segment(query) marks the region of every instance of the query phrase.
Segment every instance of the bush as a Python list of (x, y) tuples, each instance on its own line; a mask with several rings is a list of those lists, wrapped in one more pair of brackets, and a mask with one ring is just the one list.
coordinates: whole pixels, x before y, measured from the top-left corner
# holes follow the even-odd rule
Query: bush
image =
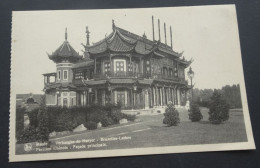
[(28, 112), (29, 122), (30, 120), (30, 126), (32, 126), (36, 128), (37, 126), (38, 128), (38, 117), (37, 119), (39, 108), (35, 108), (37, 109), (33, 109), (32, 111)]
[(37, 141), (40, 142), (47, 142), (49, 139), (49, 132), (50, 134), (48, 127), (48, 121), (47, 110), (45, 104), (45, 97), (44, 97), (41, 102), (40, 108), (38, 114), (37, 119), (38, 117), (38, 122)]
[(175, 107), (173, 106), (175, 105), (169, 104), (166, 109), (164, 114), (165, 118), (163, 120), (163, 124), (166, 124), (168, 126), (177, 126), (180, 122), (179, 113)]
[(113, 118), (108, 117), (106, 117), (102, 119), (101, 122), (102, 126), (105, 127), (112, 125), (114, 123), (112, 119)]
[(212, 95), (209, 107), (209, 121), (215, 124), (219, 124), (223, 122), (228, 120), (229, 118), (229, 106), (226, 102), (226, 101), (221, 98), (221, 94), (216, 91), (214, 91), (213, 95)]
[(124, 118), (128, 120), (129, 121), (135, 121), (136, 117), (136, 115), (126, 114), (124, 114), (123, 117)]
[(34, 127), (33, 126), (29, 126), (29, 127), (22, 131), (21, 135), (18, 137), (17, 142), (17, 143), (22, 144), (26, 143), (33, 142), (37, 141), (38, 130)]
[(114, 123), (114, 124), (118, 124), (121, 119), (123, 119), (124, 116), (123, 113), (117, 111), (113, 111), (115, 112), (112, 112), (111, 117)]
[(135, 116), (127, 116), (121, 113), (121, 109), (120, 105), (107, 104), (106, 106), (96, 105), (87, 106), (81, 107), (77, 107), (75, 106), (70, 108), (66, 107), (56, 106), (50, 106), (46, 107), (41, 105), (41, 107), (32, 111), (28, 114), (31, 128), (33, 127), (37, 130), (35, 131), (39, 131), (43, 134), (39, 134), (40, 139), (44, 139), (43, 135), (54, 131), (57, 132), (67, 131), (71, 131), (78, 126), (82, 124), (87, 125), (89, 129), (96, 129), (97, 123), (101, 122), (102, 126), (106, 127), (113, 124), (117, 124), (124, 117), (130, 121), (135, 119)]
[(92, 130), (97, 129), (97, 123), (92, 121), (89, 121), (84, 124), (84, 125), (88, 130)]
[(72, 131), (74, 127), (73, 126), (73, 116), (71, 112), (70, 112), (68, 108), (63, 108), (63, 112), (62, 112), (57, 116), (56, 123), (54, 126), (54, 131), (58, 132), (67, 131)]
[(21, 135), (23, 133), (24, 127), (24, 117), (26, 109), (21, 107), (17, 107), (16, 110), (16, 134), (15, 136), (17, 140)]
[(191, 102), (190, 105), (189, 114), (189, 118), (192, 122), (196, 122), (201, 120), (203, 117), (199, 108), (198, 104), (193, 102)]

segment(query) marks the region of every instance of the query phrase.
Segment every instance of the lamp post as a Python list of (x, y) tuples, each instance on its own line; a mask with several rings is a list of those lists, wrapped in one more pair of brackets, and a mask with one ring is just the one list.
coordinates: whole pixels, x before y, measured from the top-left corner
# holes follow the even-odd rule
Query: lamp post
[(188, 76), (191, 81), (191, 101), (193, 101), (193, 87), (192, 80), (194, 77), (194, 72), (190, 66), (189, 72), (188, 70), (187, 74)]
[(58, 98), (60, 94), (60, 90), (58, 90), (56, 91), (57, 99), (57, 106), (59, 105), (59, 101), (58, 103), (59, 98)]

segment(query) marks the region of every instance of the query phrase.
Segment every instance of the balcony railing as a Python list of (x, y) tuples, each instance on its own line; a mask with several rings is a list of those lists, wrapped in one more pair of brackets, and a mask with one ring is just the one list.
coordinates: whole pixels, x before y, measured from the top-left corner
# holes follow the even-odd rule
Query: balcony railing
[(145, 73), (127, 72), (111, 72), (107, 73), (102, 73), (94, 74), (94, 79), (99, 79), (116, 78), (138, 78), (145, 79), (143, 78), (150, 79), (158, 79), (169, 80), (179, 82), (183, 82), (181, 83), (188, 82), (185, 79), (185, 78), (176, 77), (172, 76), (159, 74), (151, 73)]
[(185, 81), (185, 78), (177, 77), (168, 75), (158, 74), (152, 73), (150, 77), (150, 78), (155, 79), (159, 79), (170, 80), (174, 81), (183, 82)]
[(126, 72), (122, 71), (124, 72), (114, 72), (102, 73), (94, 74), (94, 79), (99, 79), (114, 78), (144, 78), (143, 74), (142, 73), (130, 72)]

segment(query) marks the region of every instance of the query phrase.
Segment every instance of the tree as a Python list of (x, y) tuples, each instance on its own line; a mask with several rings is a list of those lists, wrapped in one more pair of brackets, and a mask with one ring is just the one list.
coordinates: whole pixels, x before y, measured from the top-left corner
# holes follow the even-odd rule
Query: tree
[(223, 87), (222, 87), (221, 91), (222, 91), (223, 100), (224, 98), (230, 106), (230, 108), (241, 108), (242, 106), (240, 90), (240, 86), (239, 85), (235, 85), (229, 86), (231, 85), (227, 85)]
[(190, 105), (189, 114), (189, 118), (192, 122), (196, 122), (200, 121), (203, 117), (199, 108), (198, 104), (194, 102), (191, 102)]
[(177, 126), (180, 122), (179, 113), (172, 103), (170, 102), (167, 106), (167, 107), (164, 114), (165, 118), (163, 120), (163, 124), (165, 124), (169, 126)]
[(18, 139), (21, 135), (23, 133), (24, 127), (24, 117), (26, 109), (23, 107), (17, 106), (16, 109), (16, 138)]
[(41, 101), (40, 107), (37, 118), (38, 118), (39, 124), (38, 122), (37, 135), (37, 141), (42, 142), (47, 142), (49, 139), (49, 135), (48, 122), (47, 111), (45, 101), (45, 96), (44, 96)]
[(223, 122), (228, 120), (229, 118), (229, 106), (223, 98), (222, 98), (220, 93), (216, 90), (213, 93), (209, 106), (209, 121), (215, 124), (219, 124)]

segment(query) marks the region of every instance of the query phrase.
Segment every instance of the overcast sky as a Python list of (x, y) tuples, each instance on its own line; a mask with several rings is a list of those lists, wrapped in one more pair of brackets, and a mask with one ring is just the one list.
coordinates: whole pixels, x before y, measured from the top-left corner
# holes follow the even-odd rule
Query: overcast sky
[(227, 84), (235, 84), (243, 82), (243, 76), (237, 22), (235, 9), (234, 5), (216, 6), (179, 7), (171, 8), (157, 8), (135, 9), (91, 10), (40, 11), (13, 12), (12, 31), (12, 90), (16, 93), (41, 93), (44, 85), (42, 73), (56, 72), (56, 65), (48, 57), (46, 52), (52, 53), (63, 43), (65, 30), (66, 26), (68, 30), (68, 40), (75, 50), (82, 54), (83, 47), (80, 43), (86, 43), (85, 27), (88, 26), (90, 33), (90, 42), (96, 42), (112, 32), (112, 18), (117, 26), (142, 36), (145, 31), (147, 38), (152, 39), (152, 22), (151, 20), (152, 14), (155, 18), (155, 36), (158, 40), (158, 28), (157, 19), (160, 18), (161, 22), (161, 41), (164, 42), (163, 22), (166, 22), (167, 28), (167, 36), (168, 44), (170, 44), (169, 27), (171, 24), (173, 32), (173, 49), (178, 52), (184, 51), (184, 55), (186, 59), (194, 58), (194, 62), (191, 65), (195, 73), (195, 87), (203, 89), (206, 88), (220, 88)]

